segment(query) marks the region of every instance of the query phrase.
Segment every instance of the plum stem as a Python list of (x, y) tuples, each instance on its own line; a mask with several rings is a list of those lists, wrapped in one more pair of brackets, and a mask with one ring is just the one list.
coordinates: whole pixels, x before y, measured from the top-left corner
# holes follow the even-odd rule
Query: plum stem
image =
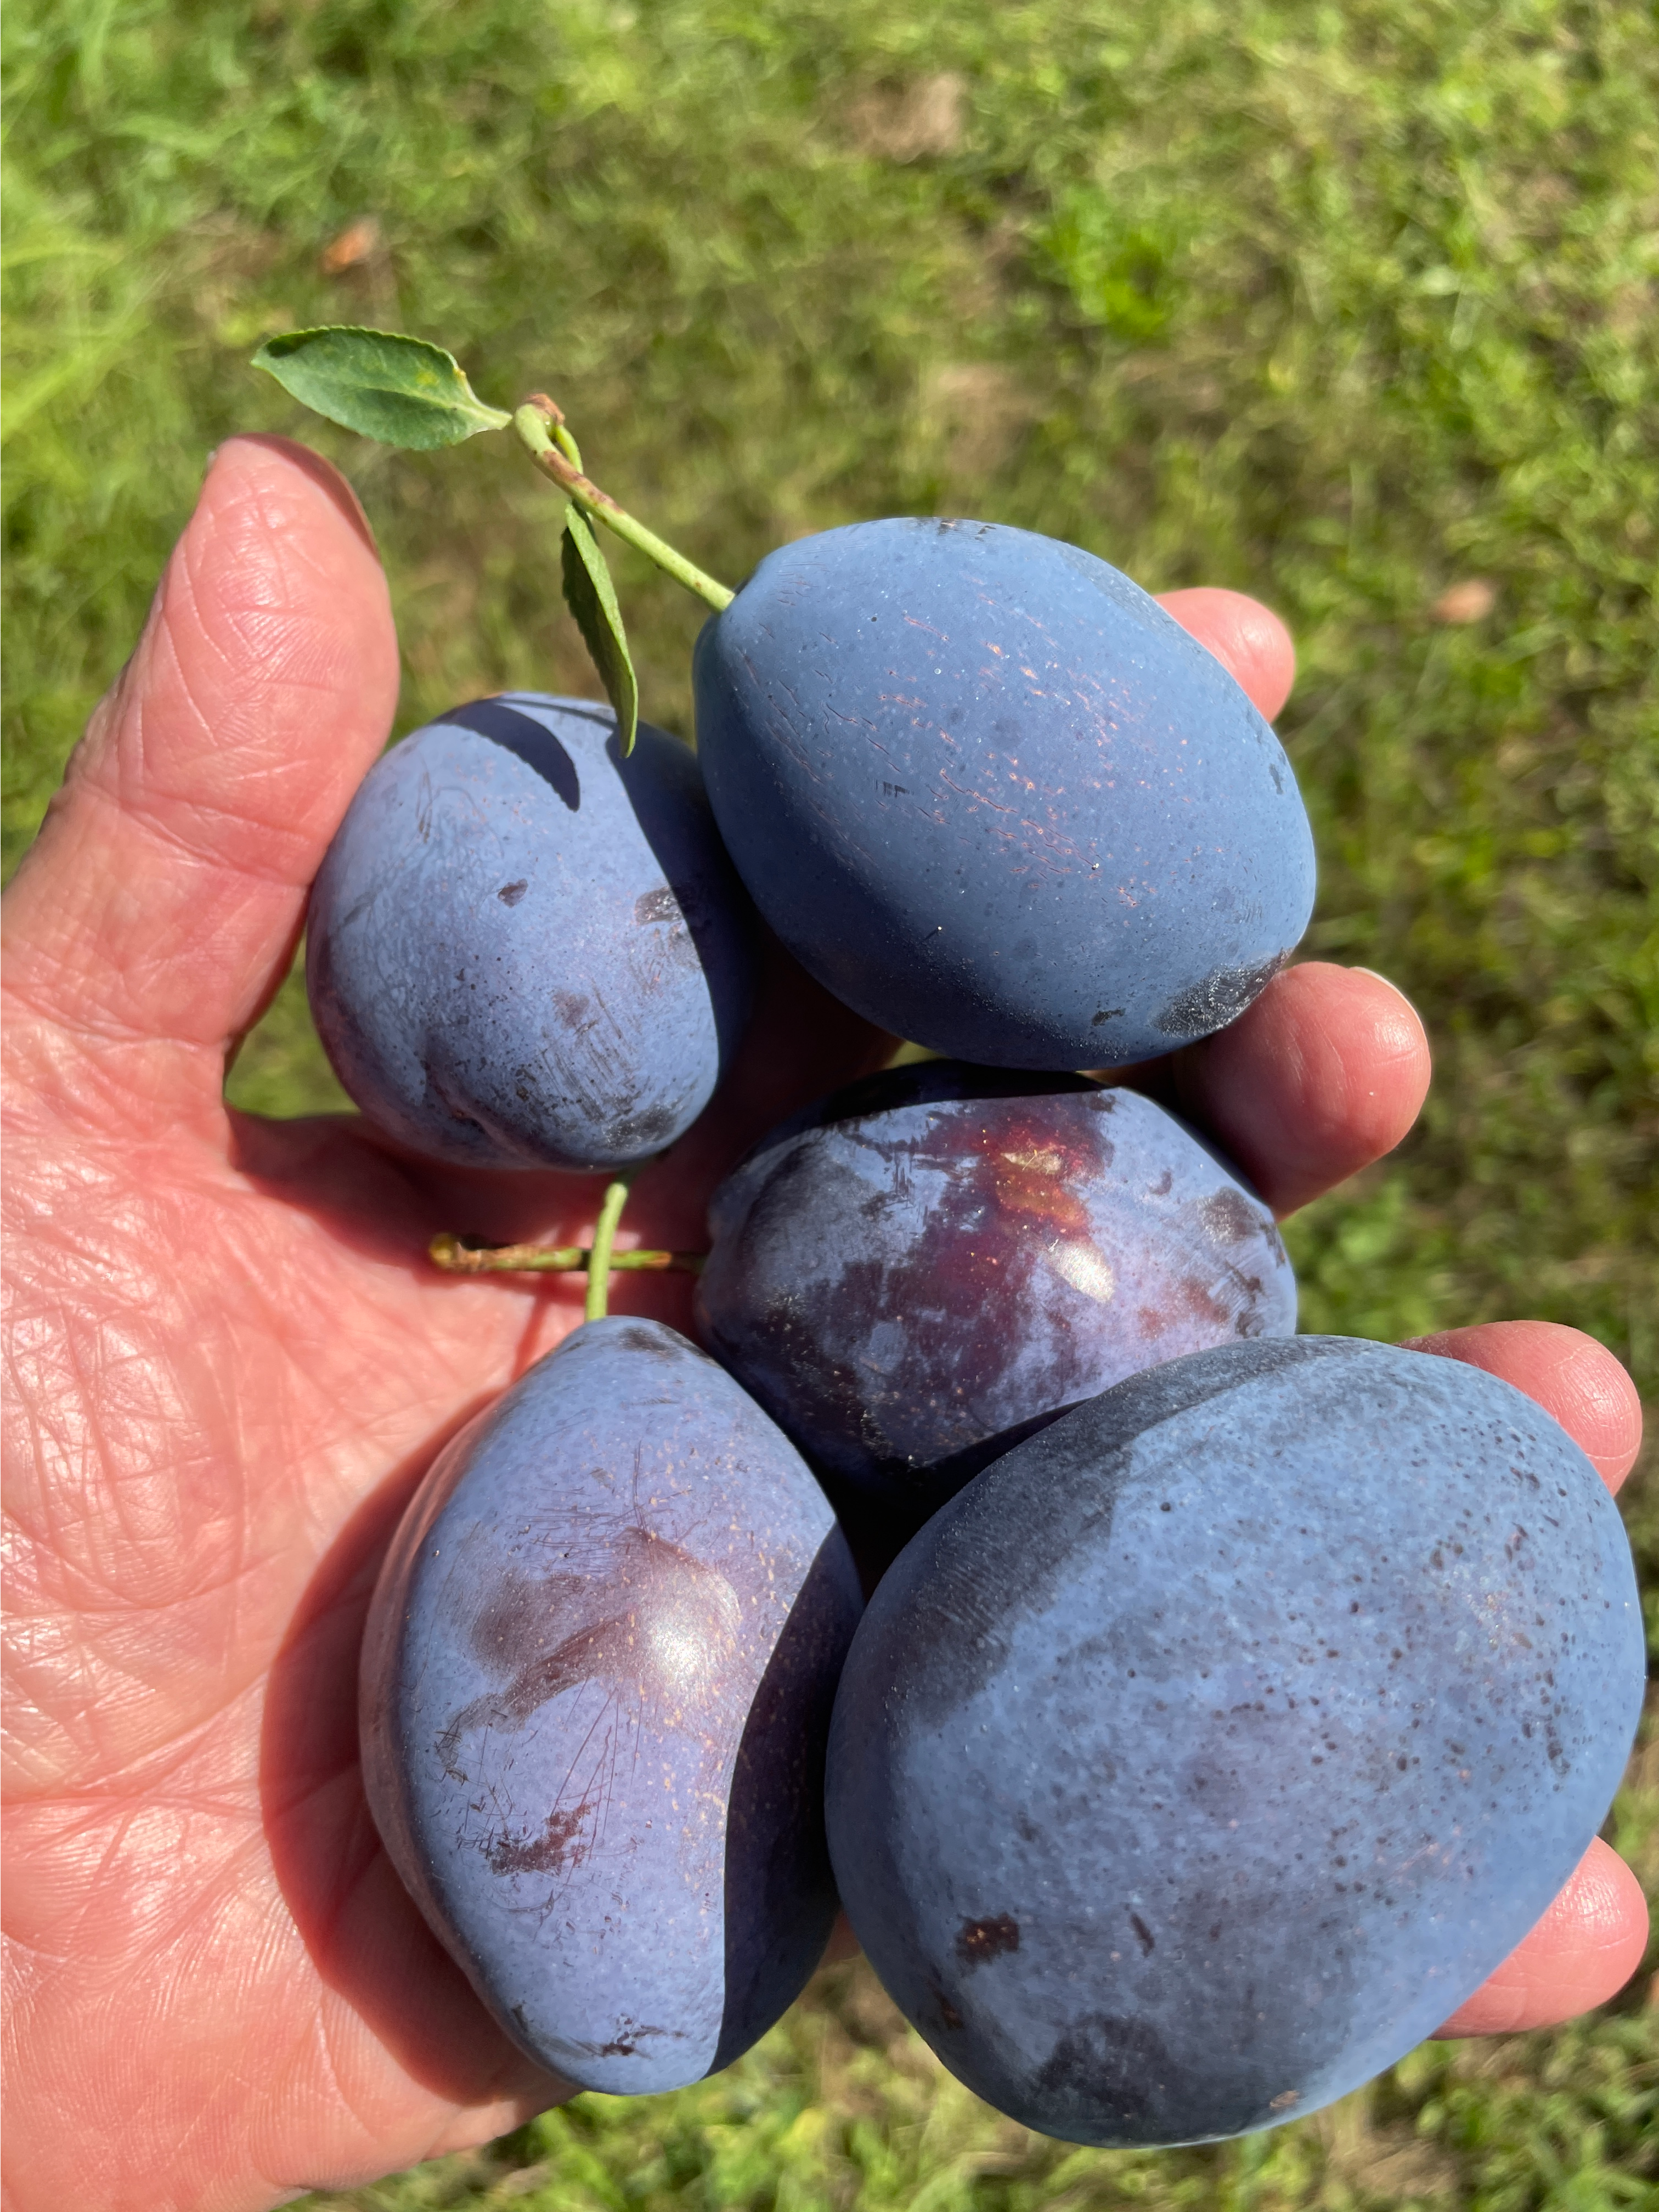
[(613, 1241), (633, 1177), (631, 1171), (623, 1171), (606, 1187), (597, 1218), (588, 1266), (583, 1320), (591, 1322), (606, 1318)]
[(533, 394), (514, 411), (512, 426), (538, 465), (584, 514), (605, 525), (719, 613), (731, 604), (734, 592), (700, 569), (628, 513), (582, 471), (574, 442), (563, 430), (563, 415), (545, 394)]
[[(539, 1273), (579, 1273), (587, 1271), (592, 1255), (590, 1248), (544, 1246), (528, 1243), (490, 1244), (445, 1231), (434, 1237), (428, 1246), (428, 1258), (443, 1272), (471, 1275), (513, 1272)], [(611, 1271), (702, 1273), (708, 1255), (701, 1252), (635, 1249), (611, 1253), (609, 1262)]]

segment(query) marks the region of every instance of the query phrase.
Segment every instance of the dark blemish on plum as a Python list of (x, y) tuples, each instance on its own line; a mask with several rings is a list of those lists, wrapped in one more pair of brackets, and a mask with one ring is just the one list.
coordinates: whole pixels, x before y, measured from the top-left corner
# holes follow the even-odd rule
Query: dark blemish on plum
[(482, 736), (514, 754), (545, 781), (571, 812), (580, 810), (580, 782), (574, 762), (562, 743), (538, 720), (511, 707), (497, 698), (482, 700), (444, 714), (442, 725), (463, 728)]
[(502, 1677), (512, 1674), (542, 1646), (550, 1624), (588, 1587), (588, 1578), (577, 1574), (557, 1573), (538, 1580), (526, 1577), (509, 1566), (502, 1570), (472, 1622), (468, 1640), (477, 1659)]
[(963, 2015), (935, 1980), (932, 1984), (932, 1990), (941, 2024), (947, 2031), (960, 2031), (964, 2026)]
[(579, 1028), (583, 1023), (591, 1004), (589, 997), (584, 994), (556, 990), (551, 994), (555, 1006), (566, 1024), (573, 1029)]
[(643, 2039), (668, 2036), (676, 2040), (684, 2040), (683, 2032), (653, 2025), (626, 2026), (622, 2034), (603, 2045), (589, 2045), (582, 2046), (596, 2057), (637, 2055), (640, 2043)]
[(1147, 2119), (1175, 2069), (1164, 2040), (1149, 2023), (1131, 2018), (1099, 2014), (1085, 2016), (1057, 2040), (1036, 2076), (1036, 2087), (1050, 2102), (1045, 2107), (1046, 2117), (1060, 2123), (1073, 2114), (1088, 2116), (1091, 2122), (1103, 2112), (1125, 2122)]
[(569, 1810), (554, 1809), (539, 1836), (515, 1838), (504, 1834), (497, 1835), (489, 1845), (487, 1855), (493, 1872), (508, 1875), (530, 1872), (560, 1873), (580, 1864), (586, 1850), (574, 1841), (591, 1808), (586, 1802)]
[[(702, 964), (696, 933), (708, 930), (708, 917), (702, 902), (695, 890), (662, 887), (642, 895), (635, 901), (635, 921), (641, 928), (665, 924), (667, 933), (652, 941), (672, 966), (682, 970), (699, 970)], [(661, 971), (654, 969), (646, 988), (654, 988)]]
[(963, 1919), (954, 1944), (957, 1957), (966, 1967), (975, 1967), (1000, 1954), (1016, 1953), (1020, 1946), (1020, 1929), (1018, 1922), (1006, 1913), (979, 1919)]
[(1091, 1027), (1097, 1027), (1112, 1019), (1121, 1018), (1127, 1011), (1123, 1006), (1098, 1010), (1091, 1019)]
[(489, 1133), (476, 1115), (469, 1109), (466, 1103), (452, 1093), (447, 1077), (433, 1066), (429, 1060), (423, 1060), (421, 1064), (428, 1091), (452, 1121), (477, 1131), (481, 1139)]
[(528, 879), (520, 878), (502, 885), (498, 890), (496, 896), (501, 902), (510, 908), (515, 906), (525, 896), (528, 888)]
[[(1261, 1232), (1263, 1225), (1260, 1217), (1238, 1191), (1223, 1188), (1200, 1201), (1197, 1211), (1204, 1232), (1218, 1246), (1229, 1246)], [(1260, 1289), (1259, 1280), (1254, 1287)]]
[(352, 903), (338, 918), (334, 924), (334, 934), (343, 935), (361, 916), (372, 907), (378, 894), (378, 885), (367, 891)]
[(636, 1156), (661, 1150), (674, 1133), (677, 1109), (671, 1104), (620, 1111), (601, 1131), (605, 1143), (615, 1153)]
[(620, 1112), (602, 1131), (606, 1143), (616, 1153), (640, 1155), (663, 1150), (674, 1133), (678, 1111), (672, 1104)]
[(1170, 1000), (1156, 1018), (1154, 1025), (1161, 1034), (1188, 1042), (1207, 1035), (1237, 1019), (1289, 960), (1289, 949), (1265, 962), (1215, 971)]
[(641, 926), (659, 923), (684, 927), (684, 917), (678, 901), (671, 889), (662, 886), (639, 896), (635, 906), (635, 921)]
[(1129, 1915), (1130, 1922), (1144, 1954), (1150, 1955), (1155, 1948), (1155, 1940), (1149, 1928), (1139, 1913), (1132, 1911)]
[(629, 1326), (611, 1333), (611, 1342), (626, 1352), (669, 1363), (690, 1356), (702, 1359), (707, 1357), (688, 1344), (676, 1343), (655, 1328), (642, 1324)]
[(464, 1737), (481, 1727), (499, 1733), (518, 1732), (540, 1707), (566, 1690), (595, 1680), (630, 1687), (641, 1703), (667, 1711), (696, 1710), (716, 1696), (741, 1623), (741, 1603), (726, 1577), (671, 1542), (639, 1526), (628, 1528), (606, 1556), (604, 1573), (570, 1579), (578, 1584), (550, 1613), (541, 1649), (522, 1662), (506, 1687), (476, 1698), (455, 1715), (437, 1739), (436, 1747), (447, 1771), (461, 1778), (458, 1758)]

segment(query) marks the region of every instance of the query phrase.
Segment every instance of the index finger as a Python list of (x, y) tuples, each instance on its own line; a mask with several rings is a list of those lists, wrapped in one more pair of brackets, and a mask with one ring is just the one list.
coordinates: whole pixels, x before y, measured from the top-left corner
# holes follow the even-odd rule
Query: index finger
[(1294, 645), (1284, 622), (1262, 604), (1243, 593), (1219, 587), (1200, 586), (1161, 594), (1158, 604), (1226, 667), (1262, 715), (1271, 720), (1285, 705), (1293, 686), (1296, 667)]

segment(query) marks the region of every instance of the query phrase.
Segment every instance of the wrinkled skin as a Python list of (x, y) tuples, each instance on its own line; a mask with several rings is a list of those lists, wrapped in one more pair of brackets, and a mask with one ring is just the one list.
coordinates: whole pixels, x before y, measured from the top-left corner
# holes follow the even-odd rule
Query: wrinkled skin
[[(391, 1528), (424, 1468), (457, 1427), (577, 1322), (574, 1287), (442, 1279), (422, 1257), (436, 1229), (581, 1242), (593, 1222), (598, 1181), (432, 1170), (391, 1153), (348, 1116), (270, 1124), (224, 1107), (224, 1066), (288, 967), (320, 855), (392, 724), (398, 659), (383, 576), (350, 493), (314, 456), (274, 441), (236, 440), (219, 452), (134, 656), (97, 714), (5, 905), (6, 1513), (9, 1565), (5, 1863), (9, 2201), (19, 2212), (253, 2209), (316, 2185), (341, 2187), (497, 2133), (563, 2094), (497, 2035), (396, 1879), (368, 1816), (358, 1771), (354, 1687), (363, 1613)], [(1281, 1214), (1390, 1148), (1412, 1123), (1428, 1079), (1421, 1025), (1380, 978), (1309, 963), (1277, 979), (1233, 1029), (1135, 1075), (1209, 1132)], [(712, 1185), (766, 1127), (882, 1059), (890, 1044), (774, 960), (748, 1054), (698, 1126), (635, 1187), (627, 1236), (653, 1245), (694, 1245)], [(1646, 1917), (1634, 1880), (1598, 1844), (1544, 1920), (1454, 2024), (1462, 2033), (1550, 2022), (1611, 1995), (1639, 1958)], [(1634, 1459), (1639, 1420), (1632, 1389), (1611, 1358), (1571, 1330), (1520, 1323), (1455, 1333), (1431, 1347), (1512, 1378), (1572, 1428), (1611, 1486)], [(1291, 647), (1274, 618), (1229, 592), (1180, 592), (1166, 604), (1273, 713), (1290, 689)], [(632, 1277), (614, 1304), (689, 1328), (687, 1282)]]

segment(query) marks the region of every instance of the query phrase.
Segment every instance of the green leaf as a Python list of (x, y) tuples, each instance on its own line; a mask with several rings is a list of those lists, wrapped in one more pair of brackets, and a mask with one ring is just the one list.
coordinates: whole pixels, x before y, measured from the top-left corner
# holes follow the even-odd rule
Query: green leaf
[(482, 404), (453, 357), (434, 343), (404, 336), (349, 326), (327, 326), (283, 334), (264, 343), (252, 358), (252, 365), (270, 374), (290, 394), (330, 421), (391, 446), (427, 451), (456, 443), (481, 432), (509, 426), (512, 416)]
[(638, 720), (638, 690), (617, 598), (605, 560), (586, 518), (573, 505), (568, 508), (562, 551), (563, 591), (568, 605), (579, 627), (614, 710), (623, 757), (632, 752)]

